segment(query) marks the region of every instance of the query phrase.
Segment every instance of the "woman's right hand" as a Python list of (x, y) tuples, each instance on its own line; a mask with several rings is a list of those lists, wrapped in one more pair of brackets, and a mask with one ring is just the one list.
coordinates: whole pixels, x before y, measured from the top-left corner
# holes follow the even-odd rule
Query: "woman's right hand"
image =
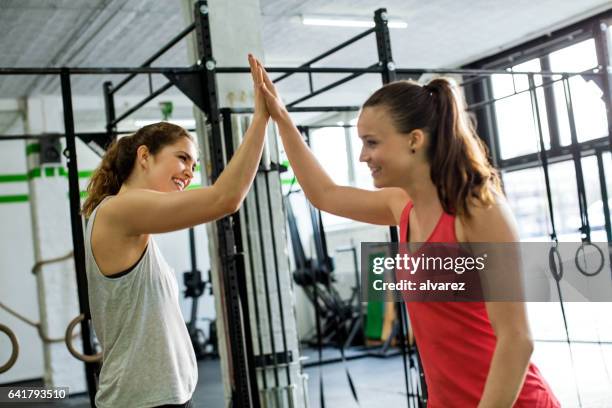
[(280, 98), (272, 80), (269, 77), (261, 62), (255, 59), (258, 68), (261, 73), (263, 82), (259, 86), (264, 97), (268, 112), (275, 121), (278, 122), (283, 119), (288, 117), (286, 109)]

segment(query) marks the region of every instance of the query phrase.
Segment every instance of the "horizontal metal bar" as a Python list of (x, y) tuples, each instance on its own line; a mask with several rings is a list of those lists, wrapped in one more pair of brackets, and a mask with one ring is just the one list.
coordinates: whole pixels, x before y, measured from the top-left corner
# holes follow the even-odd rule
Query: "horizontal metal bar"
[[(56, 133), (51, 134), (32, 134), (10, 135), (0, 135), (0, 141), (13, 140), (34, 140), (41, 139), (47, 137), (57, 137), (62, 138), (66, 136), (64, 134)], [(98, 137), (103, 137), (108, 134), (105, 132), (82, 132), (80, 133), (75, 133), (75, 137), (83, 139), (84, 138), (88, 138), (92, 139)], [(133, 130), (125, 130), (114, 132), (114, 134), (119, 135), (133, 134), (139, 130), (137, 129)], [(187, 131), (194, 132), (196, 131), (196, 129), (188, 128)]]
[[(612, 344), (612, 341), (579, 340), (570, 340), (570, 343), (581, 344), (602, 345), (608, 345)], [(537, 342), (559, 343), (566, 343), (569, 341), (566, 339), (535, 339), (532, 341)]]
[[(424, 73), (475, 75), (487, 76), (494, 75), (527, 75), (531, 74), (546, 77), (558, 75), (569, 77), (578, 75), (590, 77), (596, 77), (605, 75), (605, 73), (591, 70), (580, 72), (560, 72), (546, 71), (536, 72), (475, 69), (418, 69), (399, 68), (394, 71), (399, 74), (426, 74)], [(200, 72), (205, 69), (202, 65), (188, 67), (72, 67), (66, 68), (71, 75), (107, 75), (130, 74), (157, 74), (172, 73), (176, 74)], [(382, 73), (382, 67), (361, 68), (339, 67), (270, 67), (265, 69), (270, 73)], [(51, 75), (60, 74), (62, 68), (56, 67), (0, 67), (0, 75)], [(220, 74), (243, 73), (251, 72), (248, 67), (218, 67), (214, 70)]]
[(490, 76), (495, 75), (534, 75), (548, 77), (559, 75), (568, 77), (580, 75), (583, 76), (592, 76), (594, 77), (607, 75), (604, 72), (599, 70), (599, 68), (592, 68), (594, 69), (579, 72), (575, 71), (561, 71), (557, 72), (551, 71), (511, 71), (499, 69), (448, 69), (444, 68), (434, 69), (422, 69), (416, 68), (412, 69), (398, 68), (394, 71), (398, 74), (408, 75), (431, 74), (447, 74), (470, 75)]
[(356, 125), (343, 125), (331, 124), (327, 125), (323, 124), (324, 125), (300, 125), (301, 128), (308, 129), (333, 128), (356, 128)]
[(289, 107), (287, 108), (289, 112), (299, 113), (312, 112), (341, 112), (354, 111), (358, 111), (362, 108), (359, 106), (322, 106), (318, 107)]
[[(15, 140), (34, 140), (43, 139), (49, 137), (65, 138), (65, 134), (61, 133), (53, 133), (49, 134), (32, 134), (10, 135), (0, 135), (0, 141)], [(75, 136), (79, 138), (93, 138), (106, 136), (108, 134), (105, 132), (84, 132), (80, 133), (75, 133)], [(117, 132), (117, 134), (128, 134), (132, 132), (121, 131), (123, 132)]]
[(36, 135), (30, 134), (22, 134), (20, 135), (0, 135), (0, 141), (17, 140), (44, 139), (42, 138), (51, 137), (65, 137), (65, 135), (63, 134), (40, 134)]
[[(302, 67), (308, 67), (312, 64), (319, 61), (349, 45), (361, 39), (374, 32), (375, 32), (375, 28), (371, 28), (351, 38), (331, 49), (308, 61), (299, 66)], [(288, 72), (288, 73), (279, 77), (274, 79), (273, 82), (276, 83), (284, 79), (293, 74), (293, 72)]]
[(173, 85), (170, 81), (164, 85), (143, 99), (143, 100), (126, 111), (110, 123), (110, 127), (115, 126), (121, 121), (139, 109), (147, 103), (155, 98), (173, 86)]
[[(200, 72), (205, 68), (198, 66), (192, 67), (77, 67), (67, 68), (69, 75), (108, 75), (131, 74), (159, 74), (170, 73), (174, 74)], [(59, 75), (63, 69), (52, 67), (46, 68), (24, 67), (14, 68), (0, 67), (0, 75)]]
[[(541, 166), (540, 154), (536, 152), (521, 156), (505, 159), (500, 161), (500, 169), (506, 171), (516, 171)], [(578, 143), (576, 146), (580, 153), (581, 157), (587, 157), (595, 154), (597, 150), (609, 151), (608, 140), (607, 136), (600, 138)], [(572, 157), (572, 145), (562, 146), (556, 149), (550, 149), (546, 151), (546, 154), (549, 164), (570, 160)]]
[[(172, 39), (164, 46), (142, 64), (141, 67), (147, 67), (153, 62), (176, 44), (192, 31), (195, 29), (195, 23), (188, 26)], [(123, 80), (116, 86), (111, 89), (111, 94), (116, 92), (126, 84), (138, 74), (131, 74)]]
[[(367, 68), (334, 67), (267, 67), (266, 70), (269, 73), (326, 73), (330, 74), (353, 73), (359, 73), (363, 74), (368, 73), (382, 73), (382, 68), (378, 67), (374, 65), (374, 66)], [(216, 73), (221, 74), (246, 73), (250, 73), (250, 67), (217, 67), (215, 69)]]
[[(359, 106), (308, 106), (304, 107), (287, 107), (288, 111), (293, 113), (320, 112), (341, 112), (354, 111), (358, 111), (362, 108)], [(222, 108), (222, 109), (234, 114), (244, 114), (253, 113), (253, 108)]]
[(520, 91), (516, 91), (508, 95), (503, 96), (498, 98), (494, 98), (474, 103), (467, 106), (466, 110), (470, 110), (480, 108), (511, 97), (540, 88), (546, 88), (553, 87), (555, 83), (562, 81), (563, 77), (559, 79), (550, 80), (539, 85), (532, 87), (528, 87)]
[[(362, 75), (362, 73), (354, 73), (352, 74), (332, 83), (317, 90), (305, 96), (286, 104), (287, 107), (290, 107), (300, 103), (311, 98), (327, 91), (340, 85), (356, 78)], [(368, 67), (370, 68), (378, 65), (378, 63)]]

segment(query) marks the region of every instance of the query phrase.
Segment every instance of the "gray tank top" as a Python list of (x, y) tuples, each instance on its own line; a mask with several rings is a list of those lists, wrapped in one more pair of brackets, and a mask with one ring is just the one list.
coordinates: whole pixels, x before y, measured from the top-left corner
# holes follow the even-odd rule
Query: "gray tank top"
[(190, 399), (197, 383), (198, 375), (196, 358), (179, 305), (179, 290), (173, 270), (167, 263), (152, 236), (141, 259), (129, 273), (117, 278), (109, 278), (102, 274), (94, 258), (91, 245), (91, 234), (98, 208), (104, 203), (106, 199), (92, 213), (88, 222), (85, 237), (87, 279), (90, 308), (93, 325), (102, 349), (103, 360), (95, 402), (98, 408), (113, 408), (124, 407), (135, 408), (184, 403)]

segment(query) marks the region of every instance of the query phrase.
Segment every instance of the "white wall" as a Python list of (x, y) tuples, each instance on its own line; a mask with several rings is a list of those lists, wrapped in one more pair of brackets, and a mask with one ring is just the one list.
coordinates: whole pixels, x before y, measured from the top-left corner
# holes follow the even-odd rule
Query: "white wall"
[[(25, 202), (0, 202), (0, 302), (35, 322), (39, 322), (39, 315), (37, 299), (36, 280), (31, 271), (34, 261), (31, 219), (29, 203)], [(42, 344), (35, 329), (19, 320), (0, 308), (0, 322), (8, 326), (17, 336), (21, 349), (17, 360), (12, 369), (0, 375), (0, 383), (4, 383), (43, 376), (43, 363)], [(5, 141), (0, 144), (0, 176), (10, 174), (26, 174), (25, 141)], [(28, 195), (27, 181), (0, 182), (0, 196), (19, 195)], [(10, 354), (10, 342), (6, 336), (0, 334), (0, 363), (6, 362)], [(6, 133), (18, 134), (24, 131), (22, 121), (17, 122)]]

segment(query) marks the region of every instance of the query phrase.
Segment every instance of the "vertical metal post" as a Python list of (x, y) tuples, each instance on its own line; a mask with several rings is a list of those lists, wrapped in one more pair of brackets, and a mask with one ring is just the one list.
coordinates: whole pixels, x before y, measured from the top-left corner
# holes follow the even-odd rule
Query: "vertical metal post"
[[(249, 373), (248, 352), (246, 344), (252, 339), (245, 339), (245, 322), (248, 323), (248, 317), (242, 313), (243, 308), (239, 281), (239, 277), (244, 275), (245, 269), (243, 254), (237, 251), (235, 232), (231, 217), (226, 217), (216, 222), (219, 248), (219, 255), (221, 259), (221, 277), (224, 282), (224, 305), (226, 313), (229, 343), (228, 352), (232, 366), (232, 405), (238, 407), (260, 407), (256, 382), (252, 384), (252, 379)], [(196, 26), (196, 33), (198, 53), (204, 67), (201, 80), (207, 119), (211, 127), (211, 135), (212, 181), (216, 180), (222, 171), (225, 165), (223, 158), (224, 154), (215, 68), (216, 63), (213, 57), (209, 18), (209, 7), (207, 1), (201, 0), (194, 3), (194, 19)]]
[[(244, 333), (245, 356), (247, 364), (247, 373), (253, 400), (255, 406), (259, 406), (257, 378), (255, 367), (253, 341), (253, 337), (250, 322), (250, 315), (248, 299), (245, 261), (244, 246), (240, 218), (240, 212), (246, 212), (246, 209), (241, 209), (230, 216), (232, 222), (235, 247), (240, 272), (237, 275), (238, 290), (240, 302), (242, 321)], [(221, 109), (223, 124), (223, 130), (226, 158), (228, 162), (233, 155), (235, 150), (230, 109)], [(253, 287), (254, 293), (256, 288)]]
[[(86, 317), (81, 323), (81, 331), (84, 355), (94, 355), (95, 353), (91, 335), (90, 322), (91, 317), (89, 308), (87, 284), (85, 265), (85, 249), (82, 220), (80, 214), (80, 194), (78, 178), (78, 169), (76, 147), (76, 139), (74, 125), (70, 77), (68, 68), (63, 68), (60, 73), (65, 133), (67, 145), (64, 153), (67, 161), (69, 184), (69, 195), (73, 249), (78, 291), (79, 304), (80, 312)], [(97, 391), (97, 381), (98, 363), (85, 363), (86, 378), (91, 406), (95, 408), (95, 395)]]
[(308, 75), (309, 85), (309, 89), (310, 93), (314, 93), (314, 89), (312, 73), (309, 72)]
[(117, 131), (116, 124), (114, 124), (116, 117), (114, 101), (114, 95), (112, 91), (112, 82), (106, 81), (103, 85), (103, 93), (105, 109), (106, 119), (106, 130), (109, 144), (114, 139)]
[[(190, 256), (191, 266), (191, 272), (195, 278), (197, 275), (197, 281), (201, 280), (199, 271), (197, 269), (197, 264), (195, 242), (195, 235), (194, 228), (192, 227), (188, 229), (189, 237)], [(199, 295), (192, 298), (192, 306), (191, 311), (190, 320), (188, 324), (188, 330), (190, 334), (196, 329), (197, 315), (197, 304)], [(192, 278), (195, 282), (196, 279)]]
[[(386, 9), (382, 8), (375, 11), (374, 17), (376, 37), (377, 48), (379, 60), (379, 64), (382, 68), (381, 76), (383, 84), (387, 84), (396, 80), (395, 62), (393, 62), (390, 38), (388, 27), (388, 17)], [(410, 392), (406, 351), (406, 327), (404, 323), (408, 321), (405, 317), (406, 310), (402, 303), (398, 302), (396, 305), (396, 310), (398, 321), (400, 327), (399, 334), (403, 360), (406, 392), (407, 394), (407, 402), (409, 408), (410, 406)], [(390, 234), (390, 241), (395, 243), (399, 242), (398, 229), (394, 226), (390, 226), (389, 230)]]
[(387, 11), (384, 7), (375, 11), (374, 17), (376, 38), (377, 48), (379, 60), (379, 64), (382, 68), (382, 80), (383, 84), (387, 84), (396, 80), (395, 63), (393, 62), (390, 38), (388, 27), (388, 18)]
[[(543, 85), (543, 89), (545, 100), (545, 105), (550, 142), (550, 150), (555, 151), (560, 148), (559, 123), (555, 101), (554, 89), (551, 83), (553, 78), (549, 76), (542, 77)], [(550, 71), (551, 69), (549, 55), (540, 58), (541, 68), (544, 71)], [(535, 87), (535, 83), (533, 80), (533, 84), (529, 87)], [(535, 89), (536, 97), (537, 99), (537, 92)]]
[(612, 244), (612, 224), (610, 210), (608, 203), (608, 194), (605, 171), (603, 160), (603, 154), (601, 150), (597, 150), (596, 154), (598, 167), (599, 176), (602, 202), (604, 214), (606, 233), (608, 242)]
[(611, 53), (612, 47), (608, 34), (609, 27), (605, 21), (600, 20), (594, 24), (593, 32), (598, 60), (602, 74), (602, 88), (606, 110), (608, 126), (608, 137), (610, 150), (612, 150), (612, 57)]
[(596, 153), (599, 177), (603, 211), (604, 213), (604, 218), (607, 241), (608, 241), (609, 254), (609, 258), (611, 267), (611, 274), (612, 272), (612, 224), (610, 212), (608, 195), (606, 179), (605, 170), (603, 162), (603, 155), (602, 150), (597, 150)]
[[(396, 80), (395, 65), (392, 58), (392, 53), (391, 49), (390, 36), (388, 28), (388, 16), (385, 8), (382, 8), (375, 11), (374, 17), (377, 49), (379, 60), (379, 64), (382, 68), (382, 83), (387, 84)], [(391, 242), (398, 242), (397, 235), (397, 231), (396, 227), (390, 227), (390, 236)]]
[[(376, 38), (377, 48), (379, 60), (379, 64), (382, 68), (382, 83), (387, 84), (396, 80), (395, 65), (392, 58), (392, 53), (390, 40), (390, 36), (388, 28), (388, 18), (387, 11), (384, 7), (375, 11), (374, 17)], [(390, 229), (390, 238), (391, 242), (398, 242), (397, 228), (392, 226)]]

